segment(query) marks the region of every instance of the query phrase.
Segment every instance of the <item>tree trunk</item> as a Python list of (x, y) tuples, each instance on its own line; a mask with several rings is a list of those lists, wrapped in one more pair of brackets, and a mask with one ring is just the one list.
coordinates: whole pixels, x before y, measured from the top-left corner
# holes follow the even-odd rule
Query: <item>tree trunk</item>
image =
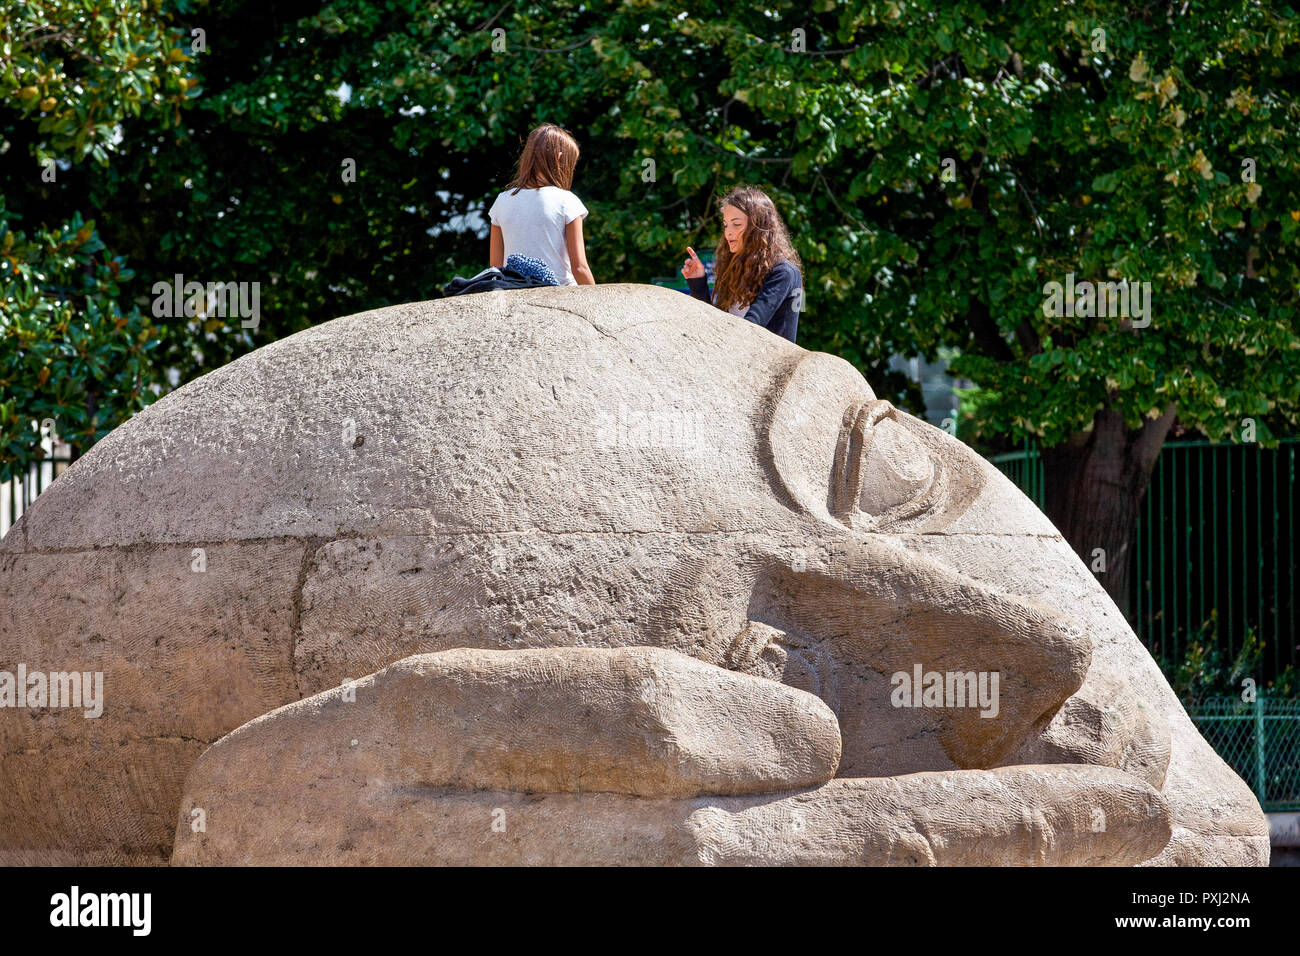
[(1130, 563), (1140, 506), (1161, 448), (1177, 414), (1172, 404), (1156, 419), (1146, 419), (1138, 430), (1127, 428), (1122, 417), (1108, 407), (1096, 413), (1092, 430), (1076, 434), (1062, 444), (1043, 450), (1045, 505), (1046, 514), (1101, 583), (1123, 614), (1131, 621)]

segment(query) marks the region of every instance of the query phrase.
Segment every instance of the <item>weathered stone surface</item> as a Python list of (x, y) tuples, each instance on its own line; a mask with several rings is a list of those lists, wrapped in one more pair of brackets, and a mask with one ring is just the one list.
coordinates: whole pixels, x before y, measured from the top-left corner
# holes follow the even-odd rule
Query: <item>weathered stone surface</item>
[[(1081, 684), (1088, 663), (1087, 639), (1071, 636), (1058, 613), (975, 587), (939, 564), (917, 558), (881, 539), (828, 543), (802, 551), (800, 572), (790, 570), (789, 542), (773, 536), (582, 536), (456, 536), (449, 542), (428, 538), (350, 539), (321, 546), (312, 560), (303, 591), (303, 636), (295, 648), (303, 690), (317, 691), (381, 667), (395, 655), (462, 646), (509, 647), (592, 643), (633, 646), (653, 634), (655, 643), (714, 663), (786, 681), (825, 698), (846, 725), (843, 774), (871, 775), (996, 764)], [(928, 671), (1000, 671), (1000, 714), (984, 719), (973, 709), (896, 708), (890, 701), (890, 675), (921, 662)], [(772, 624), (765, 633), (774, 664), (760, 659), (763, 646), (742, 653), (738, 640), (755, 618)], [(599, 568), (600, 589), (576, 578), (557, 588), (554, 573), (567, 577), (578, 560)]]
[(78, 863), (156, 862), (170, 850), (175, 806), (190, 765), (207, 746), (240, 724), (297, 695), (290, 660), (293, 593), (305, 551), (299, 543), (266, 541), (205, 545), (205, 571), (196, 571), (191, 547), (146, 545), (75, 552), (0, 553), (0, 671), (70, 671), (103, 673), (103, 712), (89, 719), (82, 708), (0, 707), (0, 846), (14, 863), (59, 862), (63, 855)]
[[(1006, 763), (1089, 762), (1126, 769), (1159, 786), (1172, 809), (1175, 828), (1169, 846), (1148, 865), (1265, 865), (1269, 857), (1267, 822), (1251, 790), (1216, 754), (1191, 721), (1151, 657), (1112, 602), (1068, 545), (1049, 538), (1013, 539), (973, 535), (961, 541), (961, 548), (970, 558), (965, 570), (987, 584), (1038, 601), (1051, 600), (1071, 609), (1076, 621), (1085, 622), (1092, 642), (1092, 661), (1085, 685), (1056, 713), (1042, 735), (1031, 738)], [(905, 537), (903, 543), (916, 552), (936, 557), (947, 549), (944, 539)]]
[[(855, 369), (666, 289), (605, 285), (490, 294), (395, 307), (331, 321), (267, 346), (170, 394), (101, 441), (37, 500), (0, 545), (0, 662), (53, 669), (104, 638), (108, 708), (98, 722), (59, 713), (0, 715), (0, 782), (21, 778), (23, 797), (0, 808), (0, 851), (109, 862), (165, 858), (180, 782), (194, 757), (110, 756), (123, 741), (159, 739), (205, 745), (260, 714), (416, 654), (462, 648), (663, 647), (727, 669), (778, 679), (820, 696), (837, 716), (843, 740), (839, 777), (877, 777), (1047, 762), (1092, 763), (1161, 787), (1174, 832), (1156, 863), (1265, 862), (1268, 831), (1254, 796), (1201, 739), (1151, 659), (1093, 577), (1037, 509), (997, 470), (952, 437), (878, 401)], [(966, 707), (896, 707), (890, 696), (894, 674), (923, 671), (1000, 675), (997, 717)], [(62, 783), (82, 771), (116, 779), (90, 812), (72, 806)], [(229, 554), (230, 578), (176, 575), (194, 546)], [(105, 573), (131, 581), (127, 595), (102, 590)]]
[[(254, 803), (241, 790), (187, 795), (178, 825), (174, 865), (868, 865), (875, 866), (1132, 865), (1157, 855), (1170, 837), (1169, 807), (1157, 791), (1127, 773), (1077, 764), (833, 780), (815, 789), (758, 797), (641, 798), (614, 793), (540, 794), (397, 785), (378, 777), (363, 785), (322, 773), (313, 789), (279, 788), (272, 803)], [(192, 811), (204, 798), (211, 801), (205, 833), (191, 828)]]
[(279, 793), (310, 789), (320, 776), (363, 790), (379, 779), (392, 786), (551, 792), (612, 792), (648, 796), (763, 793), (805, 787), (832, 779), (838, 764), (841, 740), (835, 716), (818, 697), (772, 681), (728, 671), (660, 648), (564, 648), (508, 651), (461, 649), (406, 658), (366, 678), (285, 706), (251, 721), (210, 747), (190, 774), (187, 802), (242, 821), (277, 805)]

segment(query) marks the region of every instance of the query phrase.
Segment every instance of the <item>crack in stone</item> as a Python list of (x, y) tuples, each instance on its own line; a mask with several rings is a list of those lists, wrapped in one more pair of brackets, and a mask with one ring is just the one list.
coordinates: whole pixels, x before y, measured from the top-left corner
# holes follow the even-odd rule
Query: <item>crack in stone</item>
[[(291, 535), (186, 541), (141, 541), (124, 544), (100, 544), (85, 546), (28, 548), (22, 551), (6, 552), (12, 556), (25, 555), (83, 554), (109, 550), (127, 552), (155, 550), (161, 548), (205, 548), (245, 544), (327, 542), (349, 540), (367, 540), (410, 537), (537, 536), (547, 537), (580, 536), (594, 537), (605, 536), (719, 537), (749, 535), (787, 538), (821, 545), (821, 540), (797, 530), (786, 531), (767, 528), (616, 530), (605, 528), (562, 530), (537, 529), (456, 529), (441, 527), (432, 533), (403, 533), (364, 531), (345, 532), (329, 537), (310, 535), (301, 536)], [(878, 532), (857, 532), (854, 536), (882, 539), (964, 537), (978, 539), (1038, 539), (1052, 541), (1063, 540), (1060, 535), (1035, 534), (962, 532), (906, 532), (894, 533)]]
[[(28, 749), (16, 748), (0, 753), (36, 755), (44, 752), (53, 747), (62, 747), (85, 748), (87, 738), (78, 736), (65, 736), (56, 734), (42, 740), (40, 749)], [(211, 739), (200, 738), (182, 734), (139, 734), (127, 733), (120, 738), (125, 744), (141, 741), (181, 741), (201, 744), (205, 749), (227, 734), (220, 734), (217, 738)]]
[(617, 339), (616, 335), (608, 331), (600, 326), (589, 317), (583, 314), (561, 306), (542, 303), (536, 303), (530, 302), (525, 304), (530, 307), (564, 312), (579, 318), (586, 322), (594, 329), (607, 338)]
[(304, 551), (292, 597), (292, 610), (290, 626), (290, 641), (288, 651), (288, 667), (294, 683), (294, 688), (297, 699), (302, 699), (303, 695), (296, 660), (296, 647), (302, 637), (302, 609), (303, 593), (310, 567), (318, 550), (323, 546), (340, 538), (311, 537), (301, 541), (304, 547)]
[[(87, 547), (56, 547), (34, 548), (24, 552), (14, 552), (14, 556), (23, 554), (46, 555), (67, 554), (71, 555), (90, 554), (99, 551), (111, 551), (128, 553), (147, 552), (169, 548), (181, 549), (208, 548), (248, 544), (305, 544), (314, 540), (318, 541), (337, 540), (318, 536), (270, 536), (216, 540), (218, 539), (190, 541), (144, 541), (125, 544), (100, 544)], [(338, 540), (351, 539), (366, 539), (376, 537), (391, 537), (387, 535), (378, 536), (359, 533), (337, 535)]]
[(661, 318), (651, 319), (627, 324), (623, 326), (616, 332), (612, 332), (597, 324), (591, 317), (562, 306), (542, 303), (527, 303), (532, 307), (562, 311), (580, 318), (605, 337), (617, 340), (618, 333), (634, 327), (651, 324), (661, 324), (668, 320)]

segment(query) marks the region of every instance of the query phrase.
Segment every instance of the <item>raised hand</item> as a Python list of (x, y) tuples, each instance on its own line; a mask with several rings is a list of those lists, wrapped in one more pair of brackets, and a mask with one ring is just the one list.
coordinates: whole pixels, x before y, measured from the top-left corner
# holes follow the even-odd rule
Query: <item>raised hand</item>
[(684, 277), (688, 279), (697, 278), (703, 278), (706, 273), (704, 265), (691, 247), (687, 247), (688, 256), (683, 265), (681, 272)]

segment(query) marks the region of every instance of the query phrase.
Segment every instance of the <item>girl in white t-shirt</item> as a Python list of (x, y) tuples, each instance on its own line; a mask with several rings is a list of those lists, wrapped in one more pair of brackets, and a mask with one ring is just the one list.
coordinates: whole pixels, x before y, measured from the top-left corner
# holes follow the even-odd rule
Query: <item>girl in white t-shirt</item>
[(578, 144), (571, 133), (549, 122), (536, 128), (530, 133), (518, 164), (517, 175), (495, 201), (490, 210), (490, 266), (508, 267), (513, 256), (518, 270), (553, 278), (560, 285), (596, 284), (586, 258), (582, 227), (588, 209), (570, 190), (579, 154)]

